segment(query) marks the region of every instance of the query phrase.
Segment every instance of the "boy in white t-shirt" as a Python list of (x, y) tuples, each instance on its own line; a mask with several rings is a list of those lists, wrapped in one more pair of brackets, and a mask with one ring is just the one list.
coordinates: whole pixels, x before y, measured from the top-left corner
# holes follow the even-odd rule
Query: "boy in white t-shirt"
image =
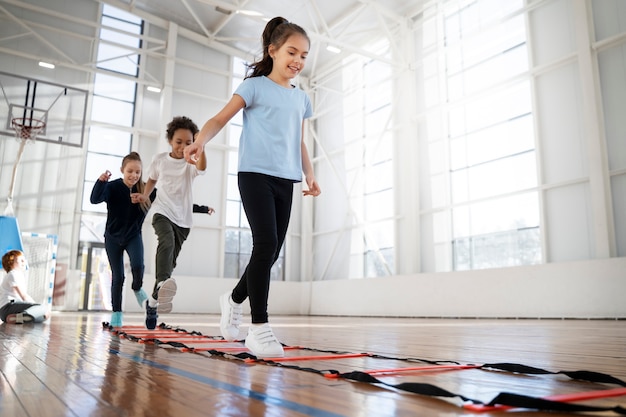
[(43, 305), (37, 304), (27, 292), (26, 287), (26, 261), (22, 252), (18, 250), (10, 250), (2, 256), (2, 267), (7, 273), (2, 280), (0, 287), (0, 319), (7, 323), (23, 324), (29, 322), (42, 322), (49, 317), (49, 313)]
[(148, 179), (141, 200), (146, 200), (158, 183), (156, 197), (151, 206), (153, 217), (152, 223), (158, 239), (156, 254), (155, 283), (153, 291), (146, 304), (146, 328), (155, 329), (158, 313), (169, 313), (172, 309), (172, 301), (177, 289), (176, 281), (171, 276), (183, 243), (188, 237), (192, 223), (193, 206), (192, 183), (196, 176), (204, 174), (206, 169), (206, 157), (204, 151), (200, 154), (195, 165), (189, 164), (184, 160), (183, 149), (192, 143), (198, 131), (197, 125), (190, 119), (184, 116), (177, 116), (167, 126), (167, 139), (171, 147), (171, 151), (155, 155), (148, 170)]

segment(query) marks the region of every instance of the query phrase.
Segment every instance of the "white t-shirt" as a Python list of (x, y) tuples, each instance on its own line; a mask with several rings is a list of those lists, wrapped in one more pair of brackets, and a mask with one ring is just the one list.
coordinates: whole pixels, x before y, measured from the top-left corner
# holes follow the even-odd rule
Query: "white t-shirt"
[(25, 289), (25, 278), (24, 271), (17, 269), (15, 269), (5, 275), (0, 285), (0, 307), (4, 306), (13, 300), (20, 301), (24, 301), (19, 294), (16, 289), (17, 285), (24, 289)]
[(168, 152), (155, 155), (150, 166), (148, 173), (149, 178), (157, 181), (156, 186), (157, 191), (155, 199), (151, 206), (152, 214), (159, 213), (165, 216), (171, 221), (180, 227), (191, 228), (192, 224), (193, 210), (193, 204), (192, 183), (196, 176), (204, 174), (206, 171), (199, 171), (195, 165), (187, 163), (185, 159), (175, 159), (170, 156)]

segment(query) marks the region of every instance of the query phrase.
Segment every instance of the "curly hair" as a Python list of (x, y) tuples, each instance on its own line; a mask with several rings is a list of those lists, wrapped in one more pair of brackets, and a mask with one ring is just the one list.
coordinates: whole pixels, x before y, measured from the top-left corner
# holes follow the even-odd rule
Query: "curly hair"
[(19, 250), (9, 250), (9, 251), (5, 253), (2, 257), (2, 266), (3, 268), (7, 273), (11, 271), (16, 260), (19, 256), (23, 256), (23, 253)]
[(194, 137), (199, 130), (196, 124), (189, 118), (185, 116), (175, 116), (172, 121), (168, 123), (166, 132), (166, 136), (169, 143), (172, 139), (177, 129), (186, 129), (190, 131)]
[(263, 56), (260, 60), (248, 65), (248, 70), (252, 71), (244, 78), (250, 78), (260, 76), (266, 76), (271, 73), (273, 66), (273, 61), (269, 53), (269, 46), (272, 45), (278, 49), (286, 42), (291, 35), (298, 34), (302, 35), (307, 39), (310, 45), (310, 39), (304, 29), (298, 25), (290, 22), (286, 19), (282, 17), (275, 17), (269, 21), (266, 25), (262, 35)]

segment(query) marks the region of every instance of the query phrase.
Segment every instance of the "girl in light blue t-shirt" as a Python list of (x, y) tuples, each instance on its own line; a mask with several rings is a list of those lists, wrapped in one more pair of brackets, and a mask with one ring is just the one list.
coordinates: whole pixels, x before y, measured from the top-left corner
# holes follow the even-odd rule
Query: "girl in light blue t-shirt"
[(301, 27), (281, 17), (276, 17), (268, 22), (262, 35), (263, 49), (262, 59), (250, 65), (251, 71), (222, 110), (204, 124), (193, 143), (185, 148), (185, 159), (192, 164), (202, 152), (205, 144), (215, 136), (239, 111), (243, 109), (243, 127), (240, 139), (239, 152), (238, 182), (242, 203), (252, 231), (253, 247), (250, 260), (240, 280), (234, 289), (220, 297), (221, 316), (220, 327), (223, 338), (234, 341), (238, 336), (242, 313), (242, 303), (249, 297), (252, 323), (244, 344), (257, 357), (283, 357), (284, 351), (268, 323), (267, 306), (271, 268), (278, 257), (286, 235), (291, 209), (294, 183), (301, 182), (303, 173), (308, 189), (303, 190), (303, 195), (319, 196), (320, 192), (306, 146), (303, 140), (304, 120), (312, 116), (311, 104), (307, 95), (290, 82), (303, 70), (310, 46), (308, 35)]

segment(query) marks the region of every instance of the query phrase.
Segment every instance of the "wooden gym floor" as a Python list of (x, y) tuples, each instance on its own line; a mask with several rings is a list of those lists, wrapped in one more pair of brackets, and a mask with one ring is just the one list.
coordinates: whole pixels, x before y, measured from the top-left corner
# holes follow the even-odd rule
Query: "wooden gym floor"
[[(313, 372), (252, 362), (141, 341), (118, 335), (101, 325), (110, 318), (108, 313), (56, 312), (46, 324), (0, 325), (0, 415), (9, 417), (106, 416), (186, 417), (205, 416), (312, 416), (325, 417), (446, 416), (572, 416), (572, 413), (523, 410), (479, 412), (465, 409), (461, 400), (430, 397), (407, 392), (385, 385), (331, 378)], [(318, 317), (271, 316), (274, 332), (284, 344), (322, 350), (371, 354), (359, 357), (284, 362), (285, 365), (346, 372), (422, 366), (424, 363), (379, 359), (374, 354), (401, 359), (412, 358), (473, 364), (512, 362), (555, 371), (587, 370), (605, 373), (626, 381), (626, 320), (496, 320)], [(480, 369), (442, 370), (373, 374), (379, 380), (392, 385), (408, 382), (428, 383), (485, 403), (504, 391), (540, 397), (544, 396), (621, 388), (615, 385), (578, 381), (561, 374), (537, 375), (518, 374)], [(219, 336), (219, 316), (171, 314), (159, 317), (159, 323), (212, 336)], [(125, 314), (124, 330), (145, 337), (142, 314)], [(626, 406), (626, 395), (581, 403), (606, 407)], [(286, 356), (330, 355), (321, 351), (286, 350)], [(574, 415), (616, 415), (609, 412)], [(247, 326), (243, 326), (240, 337), (244, 337)], [(162, 340), (170, 336), (156, 332)]]

